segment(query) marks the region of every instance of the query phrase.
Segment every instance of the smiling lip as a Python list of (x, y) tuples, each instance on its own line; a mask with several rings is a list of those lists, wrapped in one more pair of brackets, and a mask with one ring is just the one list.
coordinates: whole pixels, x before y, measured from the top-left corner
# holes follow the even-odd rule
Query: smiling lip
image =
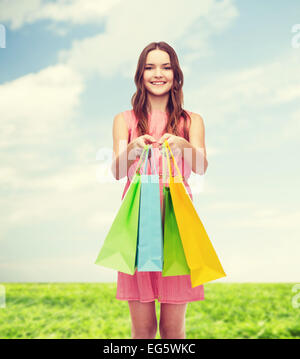
[(158, 85), (163, 85), (167, 82), (159, 82), (158, 80), (158, 83), (152, 82), (150, 83), (157, 86)]

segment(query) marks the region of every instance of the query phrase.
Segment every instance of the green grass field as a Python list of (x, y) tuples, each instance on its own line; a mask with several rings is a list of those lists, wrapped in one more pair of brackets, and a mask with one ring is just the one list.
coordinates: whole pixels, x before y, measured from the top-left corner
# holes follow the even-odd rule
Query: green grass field
[[(107, 284), (101, 283), (2, 283), (5, 289), (5, 306), (0, 308), (0, 338), (91, 338), (106, 339), (131, 338), (131, 323), (127, 301), (120, 301), (115, 299), (116, 291), (116, 283)], [(186, 315), (186, 339), (200, 338), (300, 338), (300, 307), (292, 304), (292, 299), (298, 294), (292, 291), (293, 283), (264, 284), (258, 283), (209, 283), (204, 285), (205, 293), (205, 300), (189, 303)], [(159, 304), (156, 300), (157, 317), (159, 321)], [(161, 338), (157, 333), (157, 339)]]

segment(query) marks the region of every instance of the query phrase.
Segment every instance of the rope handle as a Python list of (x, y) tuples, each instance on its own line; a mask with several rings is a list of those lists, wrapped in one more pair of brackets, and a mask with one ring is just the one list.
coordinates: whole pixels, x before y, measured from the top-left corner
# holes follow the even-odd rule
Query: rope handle
[(143, 151), (138, 162), (138, 164), (136, 168), (135, 175), (138, 171), (140, 175), (141, 174), (140, 171), (140, 170), (142, 163), (141, 163), (142, 161), (144, 152), (147, 150), (147, 155), (148, 153), (148, 147), (150, 146), (146, 145), (145, 145), (143, 149)]
[(151, 173), (153, 172), (152, 170), (152, 166), (151, 161), (148, 156), (149, 149), (150, 147), (151, 153), (151, 158), (154, 158), (154, 167), (155, 169), (154, 174), (157, 174), (157, 170), (155, 162), (154, 152), (152, 148), (152, 146), (151, 144), (148, 148), (146, 158), (144, 170), (145, 175), (146, 173), (146, 169), (148, 161), (149, 160)]
[(163, 172), (163, 188), (167, 187), (165, 185), (166, 174), (165, 165), (166, 165), (165, 163), (166, 159), (165, 161), (165, 156), (167, 156), (166, 152), (166, 148), (165, 143), (163, 143), (162, 150), (163, 154), (162, 158)]
[[(170, 147), (166, 139), (165, 142), (164, 142), (167, 149), (170, 153), (174, 164), (176, 168), (178, 173), (178, 177), (179, 177), (182, 183), (183, 180), (182, 175), (179, 169), (172, 152)], [(172, 173), (171, 168), (169, 156), (167, 156), (168, 166), (169, 167), (170, 179), (171, 182), (174, 182), (174, 177), (170, 174)]]

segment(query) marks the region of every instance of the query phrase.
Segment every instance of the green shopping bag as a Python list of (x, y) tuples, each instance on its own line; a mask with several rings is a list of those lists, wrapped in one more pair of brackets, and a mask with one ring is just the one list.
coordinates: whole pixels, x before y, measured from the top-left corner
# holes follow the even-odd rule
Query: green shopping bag
[(138, 228), (139, 210), (140, 197), (141, 179), (140, 170), (144, 153), (148, 149), (148, 145), (146, 145), (143, 150), (141, 157), (134, 176), (123, 200), (120, 208), (105, 239), (102, 247), (95, 262), (95, 264), (117, 270), (129, 274), (133, 275), (135, 271), (135, 264)]
[[(181, 240), (179, 231), (173, 207), (171, 195), (170, 188), (165, 186), (163, 181), (163, 186), (164, 206), (165, 210), (164, 225), (164, 262), (162, 274), (163, 277), (167, 276), (186, 275), (190, 275), (190, 270), (187, 263), (183, 247)], [(166, 152), (163, 144), (163, 176), (165, 172), (165, 163), (164, 156)]]

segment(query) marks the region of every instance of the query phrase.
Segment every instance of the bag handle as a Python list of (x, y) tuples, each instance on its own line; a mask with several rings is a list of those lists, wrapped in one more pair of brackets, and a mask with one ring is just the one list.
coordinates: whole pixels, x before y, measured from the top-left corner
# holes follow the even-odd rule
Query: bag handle
[[(166, 172), (167, 172), (165, 167), (166, 165), (166, 161), (165, 157), (167, 156), (167, 152), (165, 144), (165, 143), (164, 141), (162, 148), (162, 153), (163, 151), (162, 157), (163, 173), (163, 188), (167, 187), (165, 186), (166, 180)], [(169, 176), (170, 178), (170, 173)]]
[(140, 171), (140, 170), (142, 163), (143, 155), (146, 150), (147, 150), (147, 155), (148, 153), (148, 149), (149, 145), (145, 145), (143, 149), (142, 153), (138, 162), (137, 169), (136, 167), (135, 175), (138, 171), (140, 175), (141, 174)]
[[(183, 182), (182, 174), (181, 173), (178, 167), (173, 154), (169, 145), (166, 139), (165, 141), (165, 145), (168, 150), (170, 153), (174, 164), (177, 170), (178, 174), (178, 176), (181, 182)], [(170, 162), (169, 156), (167, 156), (168, 166), (169, 167), (170, 179), (171, 182), (174, 183), (174, 176), (172, 176), (172, 174)]]
[(156, 160), (155, 162), (154, 152), (152, 148), (152, 146), (151, 144), (148, 148), (146, 156), (146, 158), (144, 170), (144, 174), (146, 174), (146, 168), (148, 160), (149, 160), (151, 172), (152, 174), (152, 168), (151, 159), (150, 161), (148, 155), (149, 149), (150, 147), (151, 153), (151, 157), (154, 158), (154, 164), (155, 170), (154, 174), (157, 174), (156, 163), (155, 165)]

